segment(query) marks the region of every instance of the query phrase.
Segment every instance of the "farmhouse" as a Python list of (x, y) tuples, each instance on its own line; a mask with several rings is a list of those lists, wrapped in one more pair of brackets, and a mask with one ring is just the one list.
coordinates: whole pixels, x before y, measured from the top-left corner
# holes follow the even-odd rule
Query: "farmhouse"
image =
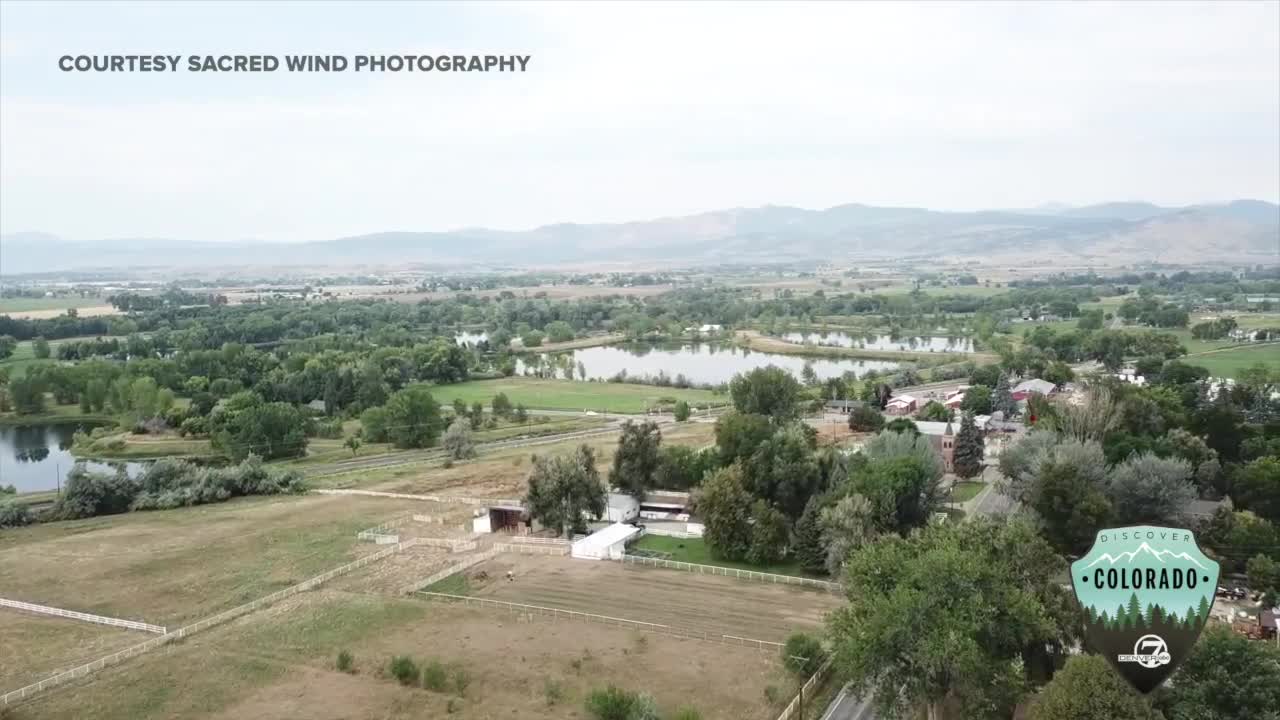
[(1056, 386), (1054, 383), (1036, 378), (1023, 381), (1013, 388), (1011, 392), (1012, 398), (1017, 401), (1022, 401), (1028, 399), (1031, 394), (1040, 394), (1046, 396), (1053, 394), (1056, 390)]
[(889, 400), (884, 409), (885, 414), (897, 416), (902, 416), (911, 414), (917, 411), (919, 403), (918, 399), (910, 395), (905, 394), (896, 396)]
[(969, 386), (962, 386), (947, 393), (945, 396), (942, 404), (947, 408), (953, 410), (960, 408), (963, 402), (967, 390)]

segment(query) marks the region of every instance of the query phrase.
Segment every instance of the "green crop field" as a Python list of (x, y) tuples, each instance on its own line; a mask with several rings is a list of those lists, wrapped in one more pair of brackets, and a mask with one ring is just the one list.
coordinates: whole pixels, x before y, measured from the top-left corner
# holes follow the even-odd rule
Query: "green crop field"
[(55, 310), (71, 308), (92, 307), (108, 304), (104, 298), (60, 297), (46, 298), (9, 297), (0, 299), (0, 314), (44, 310)]
[(1213, 376), (1233, 378), (1238, 376), (1241, 371), (1260, 363), (1280, 372), (1280, 342), (1258, 345), (1242, 346), (1226, 350), (1189, 356), (1183, 359), (1187, 363), (1207, 368)]
[(642, 413), (648, 408), (658, 404), (662, 398), (682, 399), (698, 405), (727, 403), (727, 397), (704, 390), (695, 390), (635, 384), (588, 382), (513, 377), (495, 380), (481, 380), (431, 387), (432, 396), (441, 404), (448, 405), (456, 398), (468, 403), (479, 402), (487, 406), (497, 393), (505, 393), (513, 405), (522, 404), (530, 409), (627, 413)]

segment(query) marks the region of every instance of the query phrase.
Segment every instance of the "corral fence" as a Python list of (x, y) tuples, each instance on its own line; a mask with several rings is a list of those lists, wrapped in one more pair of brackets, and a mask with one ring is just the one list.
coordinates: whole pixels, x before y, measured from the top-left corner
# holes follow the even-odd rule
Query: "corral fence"
[(376, 526), (358, 532), (356, 536), (358, 540), (372, 541), (378, 544), (394, 544), (399, 543), (399, 535), (391, 531), (408, 523), (411, 519), (410, 514), (406, 513)]
[(675, 637), (717, 642), (776, 652), (783, 647), (782, 643), (717, 633), (680, 628), (665, 624), (634, 620), (551, 607), (514, 603), (483, 598), (417, 590), (415, 594), (431, 600), (460, 603), (464, 605), (505, 610), (511, 613), (531, 617), (537, 616), (585, 621), (616, 627), (663, 634)]
[(19, 601), (0, 598), (0, 606), (41, 614), (73, 619), (100, 624), (154, 633), (163, 635), (167, 632), (165, 627), (142, 622), (121, 619), (69, 610)]
[(797, 694), (778, 716), (777, 720), (791, 720), (798, 717), (804, 702), (803, 698), (807, 697), (813, 700), (813, 693), (822, 682), (831, 669), (832, 660), (828, 658), (808, 680), (802, 686)]
[(434, 538), (425, 537), (417, 539), (418, 545), (445, 548), (453, 552), (462, 552), (476, 550), (478, 546), (476, 539), (472, 538)]
[(319, 494), (334, 495), (349, 495), (417, 500), (444, 503), (457, 503), (478, 506), (488, 506), (497, 505), (515, 507), (523, 507), (523, 500), (504, 498), (481, 498), (461, 496), (448, 496), (429, 494), (411, 494), (349, 489), (319, 489), (312, 491)]
[(563, 556), (569, 555), (571, 551), (571, 546), (567, 544), (559, 545), (528, 544), (522, 543), (495, 543), (492, 547), (500, 552), (508, 552), (521, 554), (540, 555)]
[(553, 538), (530, 536), (515, 536), (510, 538), (510, 543), (542, 545), (571, 546), (571, 541), (561, 538)]
[(7, 706), (21, 701), (46, 690), (85, 676), (166, 644), (224, 623), (304, 591), (309, 591), (334, 578), (381, 560), (416, 544), (416, 540), (410, 540), (372, 554), (251, 602), (204, 619), (190, 625), (162, 634), (155, 638), (69, 670), (54, 675), (31, 685), (0, 695), (0, 706)]
[(839, 583), (803, 577), (769, 573), (718, 566), (697, 564), (652, 557), (645, 557), (625, 552), (620, 559), (625, 564), (645, 565), (696, 573), (725, 576), (765, 583), (796, 585), (821, 589), (834, 593), (843, 592)]
[(495, 557), (501, 552), (495, 548), (490, 549), (468, 557), (425, 578), (401, 589), (401, 594), (411, 594), (453, 575)]

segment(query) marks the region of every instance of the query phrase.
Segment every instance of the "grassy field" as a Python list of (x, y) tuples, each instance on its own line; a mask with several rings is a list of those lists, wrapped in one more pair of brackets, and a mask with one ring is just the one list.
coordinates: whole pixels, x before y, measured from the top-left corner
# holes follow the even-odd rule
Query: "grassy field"
[(6, 297), (0, 299), (0, 314), (4, 314), (48, 310), (64, 310), (70, 308), (79, 308), (100, 306), (106, 303), (105, 298), (59, 297), (48, 298)]
[[(97, 720), (166, 718), (283, 720), (287, 718), (379, 718), (386, 720), (453, 717), (469, 720), (514, 716), (536, 720), (589, 717), (583, 704), (589, 691), (609, 685), (652, 693), (666, 718), (685, 706), (695, 706), (706, 720), (772, 720), (796, 690), (773, 653), (709, 642), (684, 640), (596, 624), (537, 618), (531, 621), (505, 613), (418, 600), (320, 590), (106, 670), (81, 683), (18, 707), (14, 720), (93, 717)], [(394, 655), (411, 655), (420, 667), (434, 661), (446, 666), (448, 682), (438, 691), (400, 685), (389, 676), (388, 665)], [(337, 672), (334, 660), (341, 649), (355, 657), (352, 673)], [(776, 703), (766, 699), (764, 689), (773, 684)], [(460, 675), (470, 679), (460, 690), (456, 679)]]
[[(193, 439), (169, 435), (164, 436), (134, 435), (130, 433), (120, 433), (103, 437), (87, 446), (74, 446), (71, 451), (78, 457), (114, 459), (136, 459), (166, 457), (211, 457), (222, 455), (213, 449), (209, 440)], [(117, 440), (125, 442), (123, 448), (112, 448), (110, 444)]]
[(411, 501), (374, 498), (319, 496), (276, 496), (163, 511), (131, 513), (11, 529), (0, 532), (0, 586), (9, 598), (169, 626), (196, 620), (287, 587), (369, 552), (373, 546), (358, 544), (354, 536), (359, 530), (378, 524), (398, 512), (422, 506)]
[(705, 542), (700, 538), (678, 538), (654, 535), (646, 535), (631, 547), (636, 549), (669, 553), (666, 559), (682, 562), (710, 565), (777, 574), (801, 576), (807, 575), (800, 567), (798, 563), (793, 561), (768, 565), (753, 565), (748, 563), (721, 560), (713, 557)]
[(1238, 346), (1228, 349), (1188, 356), (1182, 359), (1186, 362), (1207, 368), (1213, 376), (1233, 378), (1238, 376), (1240, 372), (1257, 364), (1261, 363), (1280, 371), (1280, 342), (1261, 345)]
[(986, 484), (980, 482), (966, 481), (962, 481), (955, 484), (951, 497), (951, 501), (958, 504), (966, 502), (979, 494)]
[(516, 377), (502, 379), (473, 381), (431, 387), (432, 396), (443, 405), (448, 405), (456, 398), (470, 404), (477, 401), (487, 406), (498, 392), (505, 393), (513, 404), (522, 404), (531, 409), (625, 413), (642, 413), (664, 398), (684, 399), (692, 404), (726, 403), (728, 398), (703, 390), (681, 389), (638, 384), (583, 382)]
[[(21, 657), (21, 662), (0, 662), (0, 690), (9, 691), (43, 679), (60, 670), (86, 663), (152, 637), (149, 633), (31, 613), (0, 607), (0, 644), (13, 659)], [(14, 649), (21, 648), (22, 653), (18, 656)]]

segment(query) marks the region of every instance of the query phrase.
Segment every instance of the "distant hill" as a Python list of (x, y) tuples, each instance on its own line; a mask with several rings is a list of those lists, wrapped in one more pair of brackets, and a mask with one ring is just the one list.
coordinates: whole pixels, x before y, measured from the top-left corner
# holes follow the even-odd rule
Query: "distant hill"
[(1087, 262), (1099, 264), (1154, 260), (1189, 263), (1199, 261), (1280, 262), (1280, 205), (1256, 200), (1239, 200), (1224, 204), (1164, 207), (1142, 202), (1114, 202), (1078, 207), (1050, 204), (1033, 209), (947, 212), (918, 208), (845, 204), (817, 211), (783, 206), (729, 209), (676, 217), (610, 224), (559, 224), (513, 232), (477, 228), (440, 232), (385, 232), (297, 244), (243, 241), (208, 243), (156, 238), (69, 241), (36, 231), (0, 236), (0, 273), (11, 274), (93, 268), (380, 265), (426, 262), (442, 264), (608, 262), (760, 262), (803, 259), (853, 260), (897, 257), (1002, 260), (1025, 258)]

